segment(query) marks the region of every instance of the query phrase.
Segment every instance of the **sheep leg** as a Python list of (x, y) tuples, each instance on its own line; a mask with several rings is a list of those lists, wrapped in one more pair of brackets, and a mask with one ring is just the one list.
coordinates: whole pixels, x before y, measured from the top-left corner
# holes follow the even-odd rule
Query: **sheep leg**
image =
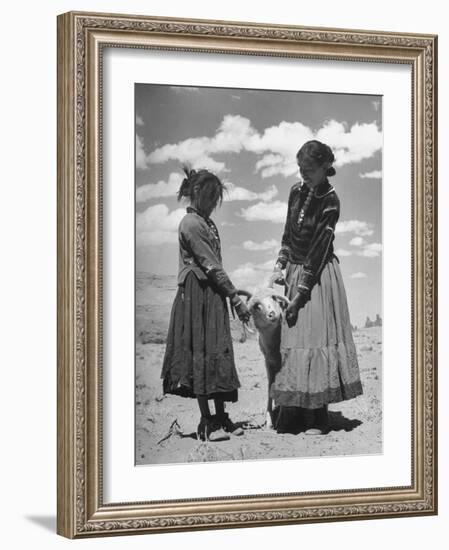
[(267, 378), (268, 382), (267, 399), (266, 415), (265, 424), (265, 429), (269, 430), (273, 429), (273, 400), (270, 395), (270, 390), (271, 386), (274, 381), (274, 373), (273, 366), (267, 360), (266, 364)]
[(267, 409), (266, 416), (265, 427), (268, 431), (269, 430), (273, 429), (272, 405), (272, 399), (269, 394), (268, 396)]

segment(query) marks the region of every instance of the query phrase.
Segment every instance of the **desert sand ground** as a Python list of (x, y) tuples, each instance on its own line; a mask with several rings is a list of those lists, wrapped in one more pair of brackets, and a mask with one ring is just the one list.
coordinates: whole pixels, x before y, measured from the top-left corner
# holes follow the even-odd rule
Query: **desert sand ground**
[(296, 434), (279, 434), (263, 427), (267, 390), (264, 362), (255, 336), (243, 343), (239, 342), (241, 327), (238, 322), (232, 321), (235, 358), (241, 384), (238, 403), (226, 404), (232, 420), (245, 428), (244, 436), (232, 436), (227, 442), (201, 442), (196, 439), (196, 429), (199, 419), (198, 407), (194, 400), (163, 394), (160, 376), (170, 309), (176, 290), (175, 277), (164, 277), (138, 272), (136, 293), (136, 465), (151, 464), (306, 457), (379, 454), (382, 450), (382, 330), (378, 327), (359, 329), (353, 333), (357, 348), (364, 395), (349, 401), (329, 406), (331, 429), (327, 435), (310, 436), (300, 432)]

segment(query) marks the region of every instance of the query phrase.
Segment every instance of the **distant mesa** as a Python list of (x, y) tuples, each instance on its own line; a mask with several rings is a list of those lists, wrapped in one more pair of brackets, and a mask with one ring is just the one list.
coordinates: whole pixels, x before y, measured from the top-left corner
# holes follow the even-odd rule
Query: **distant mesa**
[(376, 317), (374, 321), (371, 320), (369, 316), (367, 316), (365, 323), (365, 328), (377, 327), (381, 327), (382, 325), (382, 319), (379, 314), (376, 314)]

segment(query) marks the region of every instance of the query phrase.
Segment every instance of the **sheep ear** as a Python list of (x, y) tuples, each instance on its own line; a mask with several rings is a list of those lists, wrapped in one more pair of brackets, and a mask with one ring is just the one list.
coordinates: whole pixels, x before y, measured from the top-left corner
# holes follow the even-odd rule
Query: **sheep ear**
[(289, 299), (287, 297), (280, 295), (276, 294), (271, 297), (281, 306), (281, 307), (283, 310), (287, 308), (290, 303)]
[(245, 325), (246, 331), (251, 334), (256, 334), (256, 330), (252, 318), (250, 318), (249, 322)]

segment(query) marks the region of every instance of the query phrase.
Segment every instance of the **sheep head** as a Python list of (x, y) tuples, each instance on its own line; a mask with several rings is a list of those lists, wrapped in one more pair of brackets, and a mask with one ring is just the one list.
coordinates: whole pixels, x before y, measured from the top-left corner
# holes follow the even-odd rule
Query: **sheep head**
[(287, 307), (289, 302), (288, 298), (275, 292), (272, 288), (257, 289), (253, 294), (246, 291), (238, 291), (239, 295), (247, 296), (248, 300), (247, 305), (251, 313), (254, 324), (258, 330), (263, 330), (271, 327), (275, 327), (279, 325), (281, 321), (283, 312)]

